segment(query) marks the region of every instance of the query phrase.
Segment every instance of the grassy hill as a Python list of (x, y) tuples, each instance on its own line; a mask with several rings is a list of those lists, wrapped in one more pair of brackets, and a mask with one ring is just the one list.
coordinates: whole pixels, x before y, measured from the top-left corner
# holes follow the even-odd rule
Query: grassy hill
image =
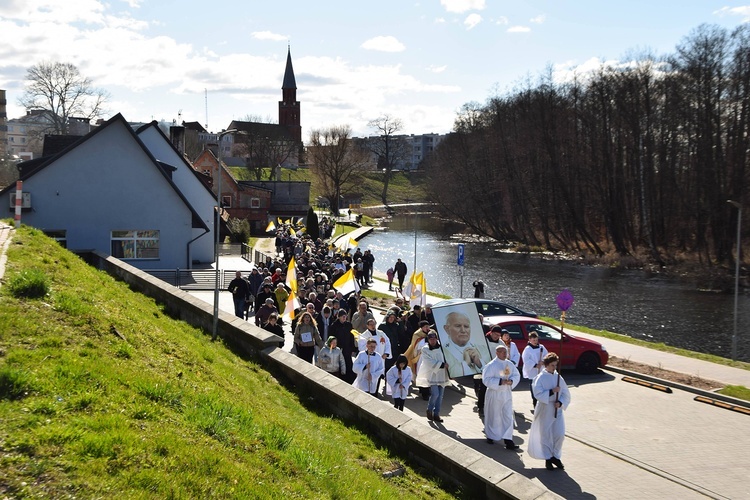
[[(431, 201), (425, 187), (424, 173), (410, 173), (398, 172), (393, 175), (389, 184), (388, 201), (391, 204)], [(380, 197), (383, 187), (383, 173), (373, 171), (365, 174), (363, 181), (357, 190), (363, 195), (363, 206), (381, 205)], [(321, 193), (308, 168), (299, 169), (282, 169), (281, 179), (285, 181), (302, 181), (311, 182), (310, 204), (314, 205), (317, 198)], [(230, 172), (238, 180), (252, 180), (247, 169), (243, 167), (230, 167)], [(264, 179), (268, 178), (266, 173)]]
[(404, 462), (354, 427), (316, 410), (312, 399), (300, 398), (253, 361), (242, 359), (219, 342), (214, 343), (201, 331), (167, 316), (153, 300), (134, 292), (105, 273), (93, 269), (35, 229), (21, 227), (8, 250), (8, 264), (0, 296), (0, 496), (14, 498), (378, 498), (448, 498), (461, 492), (443, 490), (440, 482), (424, 477), (406, 463), (406, 474), (386, 480), (381, 475)]

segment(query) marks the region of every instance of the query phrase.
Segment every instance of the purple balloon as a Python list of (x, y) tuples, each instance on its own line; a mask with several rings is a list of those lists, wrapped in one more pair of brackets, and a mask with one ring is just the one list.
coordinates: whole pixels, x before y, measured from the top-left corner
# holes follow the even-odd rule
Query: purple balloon
[(574, 301), (574, 298), (572, 294), (568, 289), (564, 289), (561, 293), (556, 296), (556, 302), (560, 310), (567, 311), (572, 305)]

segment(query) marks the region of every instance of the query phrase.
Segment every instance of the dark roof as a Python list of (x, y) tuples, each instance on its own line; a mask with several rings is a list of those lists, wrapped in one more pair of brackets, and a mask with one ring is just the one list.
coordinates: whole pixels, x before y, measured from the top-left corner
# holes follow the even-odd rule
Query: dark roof
[(291, 88), (296, 89), (296, 82), (293, 69), (291, 57), (290, 48), (289, 47), (287, 58), (285, 71), (283, 80), (282, 89), (287, 89)]
[(206, 129), (198, 122), (187, 122), (183, 121), (182, 124), (187, 130), (191, 130), (196, 131), (202, 133), (207, 133)]
[[(119, 122), (148, 156), (158, 170), (191, 212), (192, 216), (192, 226), (195, 228), (201, 228), (210, 230), (206, 224), (184, 195), (174, 183), (170, 175), (135, 133), (122, 115), (118, 113), (88, 134), (79, 138), (76, 142), (56, 154), (19, 164), (21, 171), (21, 180), (26, 180), (53, 163), (73, 149), (92, 138), (103, 130), (115, 123)], [(10, 191), (11, 188), (15, 190), (15, 185), (9, 185), (0, 192), (0, 196)]]
[(42, 157), (50, 156), (59, 153), (81, 139), (82, 136), (70, 135), (45, 135), (43, 145)]

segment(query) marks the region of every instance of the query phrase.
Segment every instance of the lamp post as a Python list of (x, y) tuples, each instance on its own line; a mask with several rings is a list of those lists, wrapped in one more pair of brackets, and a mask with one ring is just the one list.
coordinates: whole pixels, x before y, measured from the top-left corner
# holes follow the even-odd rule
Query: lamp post
[(220, 280), (219, 255), (221, 214), (222, 210), (221, 203), (221, 191), (222, 167), (221, 163), (222, 153), (222, 147), (221, 143), (223, 136), (236, 132), (238, 129), (231, 129), (221, 132), (218, 136), (218, 150), (217, 159), (218, 163), (217, 170), (217, 207), (215, 227), (215, 284), (214, 293), (213, 316), (212, 340), (216, 339), (218, 335), (218, 320), (219, 302)]
[(732, 339), (731, 354), (731, 358), (734, 362), (737, 357), (737, 342), (738, 320), (738, 306), (739, 284), (739, 276), (741, 253), (741, 231), (742, 205), (738, 202), (731, 200), (726, 201), (738, 210), (736, 246), (735, 271), (734, 307), (734, 325)]

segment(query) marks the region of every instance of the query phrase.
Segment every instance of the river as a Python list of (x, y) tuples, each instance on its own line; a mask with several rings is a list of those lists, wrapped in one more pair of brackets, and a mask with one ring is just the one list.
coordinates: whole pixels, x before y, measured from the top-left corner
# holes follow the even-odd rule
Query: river
[[(457, 244), (465, 243), (465, 260), (463, 284), (463, 297), (473, 296), (472, 281), (479, 279), (484, 281), (487, 296), (545, 316), (560, 317), (554, 297), (567, 287), (576, 299), (565, 320), (571, 323), (624, 334), (636, 338), (730, 358), (733, 328), (734, 294), (700, 291), (700, 284), (639, 270), (627, 270), (588, 266), (574, 262), (505, 252), (496, 244), (467, 239), (467, 235), (458, 235), (461, 225), (426, 216), (396, 216), (359, 242), (361, 250), (370, 249), (376, 257), (375, 270), (384, 272), (400, 257), (409, 268), (407, 280), (413, 269), (416, 231), (416, 270), (424, 272), (428, 291), (456, 297), (461, 296), (461, 281), (457, 264)], [(739, 299), (738, 334), (738, 359), (750, 362), (750, 296), (741, 290)]]

